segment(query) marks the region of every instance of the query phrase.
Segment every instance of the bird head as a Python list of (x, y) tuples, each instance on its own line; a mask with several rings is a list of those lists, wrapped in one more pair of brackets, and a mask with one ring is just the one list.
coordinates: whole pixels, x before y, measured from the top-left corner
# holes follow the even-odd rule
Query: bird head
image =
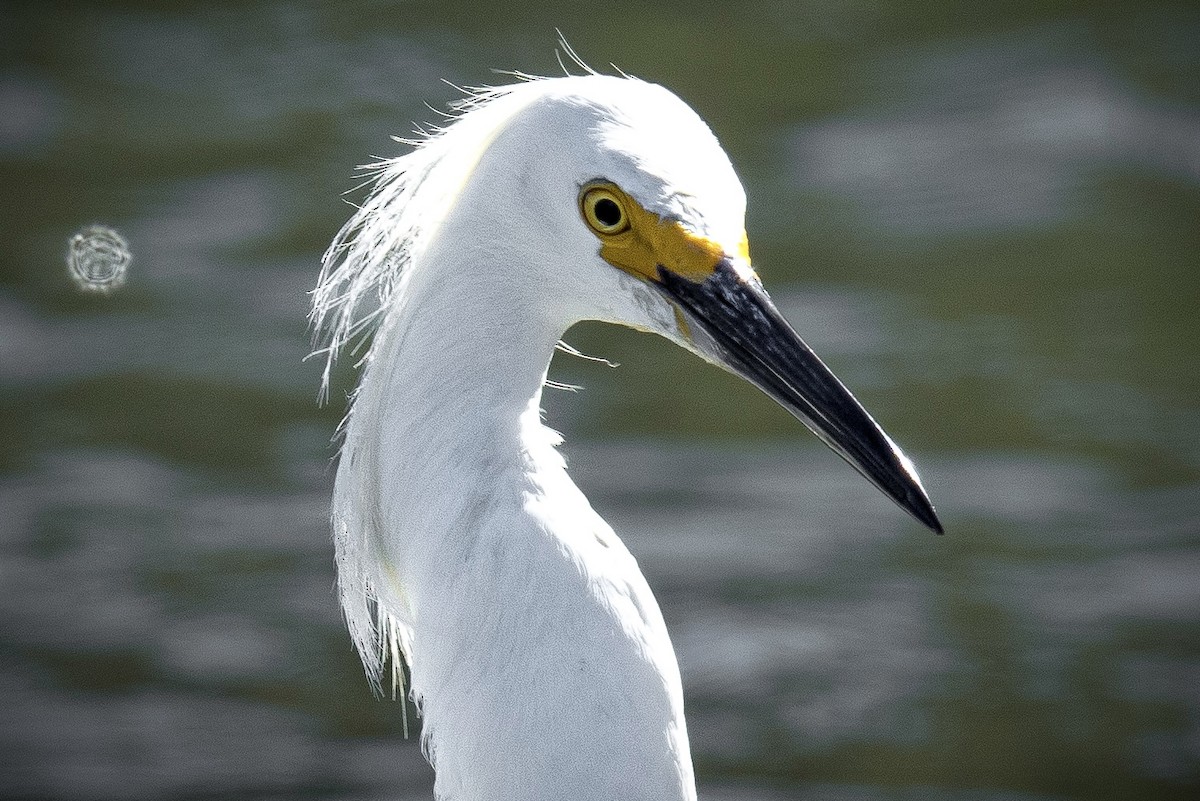
[(658, 333), (758, 386), (797, 418), (870, 481), (926, 526), (940, 532), (942, 528), (912, 463), (779, 313), (752, 267), (744, 222), (746, 197), (729, 159), (708, 127), (689, 106), (661, 86), (628, 79), (595, 75), (559, 81), (513, 118), (494, 145), (495, 165), (480, 164), (507, 174), (510, 186), (539, 189), (527, 243), (542, 242), (543, 258), (533, 260), (546, 272), (535, 277), (542, 286), (558, 285), (557, 304), (573, 319), (596, 318)]
[[(686, 103), (664, 88), (635, 79), (594, 75), (538, 80), (486, 92), (469, 102), (463, 115), (422, 147), (430, 156), (428, 167), (398, 159), (407, 180), (380, 180), (380, 188), (360, 216), (366, 221), (358, 238), (377, 248), (400, 225), (378, 212), (405, 200), (424, 209), (423, 231), (406, 233), (408, 251), (473, 243), (496, 268), (473, 273), (464, 280), (488, 282), (488, 294), (499, 302), (521, 304), (523, 320), (543, 319), (558, 334), (577, 321), (594, 318), (657, 333), (754, 384), (788, 410), (877, 487), (927, 527), (942, 530), (913, 465), (777, 310), (751, 265), (745, 222), (746, 195), (729, 159), (706, 124)], [(391, 227), (373, 234), (366, 228), (380, 218)], [(434, 199), (421, 185), (449, 188)]]

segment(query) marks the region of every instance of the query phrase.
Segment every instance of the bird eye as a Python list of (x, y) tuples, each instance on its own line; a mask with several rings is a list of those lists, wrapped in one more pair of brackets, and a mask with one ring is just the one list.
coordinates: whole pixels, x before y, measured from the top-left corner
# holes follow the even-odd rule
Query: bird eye
[(581, 210), (585, 220), (591, 228), (599, 234), (612, 235), (623, 232), (630, 226), (622, 199), (613, 191), (604, 187), (587, 188), (581, 198)]

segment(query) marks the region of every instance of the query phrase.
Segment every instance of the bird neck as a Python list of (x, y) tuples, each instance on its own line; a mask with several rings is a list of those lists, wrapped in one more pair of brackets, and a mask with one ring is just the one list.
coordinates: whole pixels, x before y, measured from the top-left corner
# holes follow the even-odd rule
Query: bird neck
[(541, 392), (555, 342), (553, 333), (531, 325), (518, 325), (501, 302), (489, 303), (487, 288), (462, 280), (462, 270), (414, 276), (398, 309), (384, 325), (354, 405), (351, 424), (364, 423), (367, 430), (350, 431), (356, 445), (373, 450), (368, 460), (377, 479), (376, 502), (387, 526), (382, 541), (385, 558), (404, 579), (406, 602), (421, 607), (421, 594), (434, 583), (427, 578), (443, 566), (465, 558), (476, 547), (484, 513), (502, 503), (517, 503), (525, 475), (553, 469), (556, 455), (539, 418)]
[(437, 796), (446, 799), (695, 799), (678, 668), (661, 613), (633, 557), (568, 478), (553, 433), (540, 424), (540, 395), (555, 343), (567, 324), (521, 304), (527, 294), (487, 281), (487, 264), (414, 278), (394, 320), (381, 331), (352, 416), (341, 469), (374, 475), (372, 488), (339, 487), (338, 496), (375, 496), (374, 545), (387, 569), (380, 599), (400, 627), (414, 693), (424, 718), (423, 738), (437, 773)]

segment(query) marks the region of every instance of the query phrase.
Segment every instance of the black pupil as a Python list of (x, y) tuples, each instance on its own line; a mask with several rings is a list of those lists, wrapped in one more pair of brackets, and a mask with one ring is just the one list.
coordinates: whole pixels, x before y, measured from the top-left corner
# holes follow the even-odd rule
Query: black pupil
[(615, 226), (621, 222), (622, 216), (621, 210), (617, 203), (611, 199), (607, 198), (602, 198), (595, 203), (594, 210), (595, 218), (603, 225), (607, 227), (611, 227)]

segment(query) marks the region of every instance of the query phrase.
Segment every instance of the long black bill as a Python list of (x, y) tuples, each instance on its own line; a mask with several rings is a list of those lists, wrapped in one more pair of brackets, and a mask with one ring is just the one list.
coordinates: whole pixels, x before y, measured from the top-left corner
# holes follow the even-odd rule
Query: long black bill
[(759, 387), (808, 426), (814, 433), (896, 503), (939, 535), (944, 530), (911, 462), (785, 320), (756, 279), (742, 280), (729, 260), (723, 260), (711, 276), (698, 284), (659, 267), (659, 288), (682, 308), (694, 329), (695, 344), (722, 365)]

